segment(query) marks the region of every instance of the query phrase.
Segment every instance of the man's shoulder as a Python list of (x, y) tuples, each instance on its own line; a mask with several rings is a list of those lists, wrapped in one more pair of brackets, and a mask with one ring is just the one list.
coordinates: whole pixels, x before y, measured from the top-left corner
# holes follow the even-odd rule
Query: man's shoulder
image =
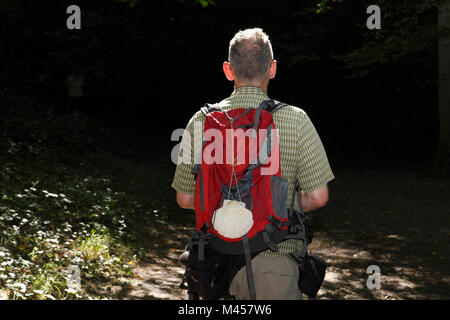
[[(305, 111), (300, 107), (292, 105), (288, 103), (284, 103), (287, 104), (275, 112), (273, 116), (275, 120), (286, 121), (291, 121), (300, 122), (304, 120), (307, 115)], [(191, 127), (196, 121), (204, 121), (205, 117), (204, 113), (199, 108), (193, 115), (189, 121), (187, 127)], [(231, 106), (229, 98), (226, 98), (217, 103), (220, 108), (226, 110)]]
[[(205, 118), (205, 114), (201, 111), (201, 107), (198, 108), (198, 109), (193, 115), (189, 121), (188, 126), (191, 124), (196, 121), (203, 121)], [(230, 104), (227, 98), (217, 103), (208, 103), (211, 104), (216, 104), (222, 109), (227, 108)], [(205, 106), (204, 104), (202, 107)]]
[(274, 117), (276, 119), (289, 119), (296, 120), (300, 121), (304, 119), (306, 115), (306, 112), (300, 107), (296, 106), (286, 103), (286, 105), (275, 112)]
[(196, 122), (201, 122), (204, 120), (204, 116), (203, 112), (199, 109), (199, 110), (195, 112), (188, 122), (186, 129), (190, 130), (190, 128), (191, 130)]

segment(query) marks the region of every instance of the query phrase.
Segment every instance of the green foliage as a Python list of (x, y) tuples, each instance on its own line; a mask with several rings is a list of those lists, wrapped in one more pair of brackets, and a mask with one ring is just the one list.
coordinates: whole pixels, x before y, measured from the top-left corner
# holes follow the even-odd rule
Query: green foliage
[[(144, 228), (150, 228), (163, 218), (151, 210), (146, 210), (136, 194), (148, 192), (148, 177), (138, 181), (137, 175), (146, 176), (140, 172), (130, 174), (123, 170), (131, 165), (83, 144), (88, 141), (82, 130), (87, 122), (87, 118), (79, 114), (58, 116), (49, 111), (41, 111), (38, 103), (31, 99), (17, 98), (8, 100), (8, 117), (2, 117), (0, 148), (0, 299), (91, 299), (99, 296), (94, 289), (104, 283), (116, 283), (119, 278), (132, 275), (131, 268), (143, 253), (142, 249), (152, 245), (155, 238)], [(68, 288), (66, 283), (67, 269), (71, 265), (79, 266), (82, 275), (81, 290), (77, 292)]]
[(215, 3), (215, 1), (213, 0), (195, 0), (194, 2), (195, 4), (199, 4), (204, 8), (205, 8), (210, 5), (214, 5)]
[(315, 5), (317, 6), (316, 13), (321, 14), (319, 13), (324, 13), (332, 9), (331, 4), (332, 3), (341, 3), (344, 1), (342, 0), (321, 0)]
[[(117, 199), (118, 194), (109, 189), (108, 179), (96, 179), (88, 176), (83, 178), (66, 171), (66, 178), (61, 178), (59, 165), (51, 165), (55, 175), (50, 174), (47, 167), (36, 168), (32, 166), (22, 165), (16, 166), (9, 164), (9, 172), (1, 169), (2, 177), (7, 179), (9, 183), (8, 190), (3, 190), (0, 211), (0, 270), (3, 275), (0, 280), (0, 288), (8, 289), (10, 298), (50, 298), (62, 299), (86, 296), (80, 292), (72, 296), (68, 294), (65, 281), (66, 268), (71, 265), (76, 265), (81, 268), (85, 281), (95, 281), (110, 273), (111, 280), (129, 269), (123, 262), (132, 259), (132, 252), (125, 247), (127, 231), (123, 211), (116, 208), (122, 204)], [(30, 172), (39, 180), (30, 182)], [(6, 185), (2, 179), (0, 184), (3, 189)], [(28, 182), (28, 188), (23, 187)]]
[[(439, 6), (442, 1), (436, 0), (393, 1), (379, 0), (375, 2), (363, 1), (357, 5), (343, 0), (339, 1), (321, 0), (317, 5), (317, 12), (335, 19), (339, 17), (350, 22), (348, 36), (355, 39), (354, 44), (345, 48), (344, 52), (335, 52), (333, 58), (342, 65), (349, 77), (362, 77), (388, 66), (406, 64), (415, 64), (423, 66), (427, 65), (432, 66), (437, 43), (436, 13)], [(368, 30), (365, 24), (367, 15), (365, 10), (371, 3), (379, 6), (381, 10), (382, 25), (380, 30)], [(356, 24), (352, 23), (355, 12), (359, 12), (360, 21)]]
[[(19, 157), (35, 158), (37, 161), (42, 160), (46, 160), (48, 157), (68, 160), (75, 159), (72, 155), (82, 156), (89, 147), (89, 142), (87, 138), (82, 135), (88, 125), (88, 120), (86, 116), (77, 112), (70, 114), (56, 116), (51, 107), (44, 105), (40, 105), (36, 100), (26, 97), (7, 99), (4, 111), (5, 116), (0, 119), (1, 132), (0, 139), (0, 148), (8, 154), (8, 159), (13, 159)], [(63, 146), (71, 152), (60, 152), (60, 146)]]

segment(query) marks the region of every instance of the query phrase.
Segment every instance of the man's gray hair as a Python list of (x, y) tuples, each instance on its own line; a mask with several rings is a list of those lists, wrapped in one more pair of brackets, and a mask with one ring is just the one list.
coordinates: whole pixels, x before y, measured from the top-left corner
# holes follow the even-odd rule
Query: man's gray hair
[(253, 28), (237, 32), (230, 42), (229, 49), (229, 54), (228, 58), (233, 72), (236, 77), (241, 80), (250, 82), (255, 81), (263, 81), (267, 75), (273, 58), (273, 53), (271, 43), (267, 34), (260, 28)]

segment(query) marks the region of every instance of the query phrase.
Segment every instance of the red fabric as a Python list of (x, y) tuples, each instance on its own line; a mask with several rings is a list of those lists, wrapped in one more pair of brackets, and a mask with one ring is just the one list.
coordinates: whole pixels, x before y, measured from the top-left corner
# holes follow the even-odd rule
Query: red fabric
[[(221, 238), (228, 241), (240, 241), (242, 238), (228, 239), (218, 234), (212, 226), (211, 220), (215, 210), (221, 206), (222, 198), (222, 184), (229, 186), (232, 175), (232, 168), (231, 161), (225, 161), (232, 159), (231, 152), (227, 154), (226, 150), (231, 150), (232, 131), (226, 129), (231, 129), (231, 122), (224, 112), (217, 111), (209, 113), (206, 117), (204, 131), (204, 139), (208, 140), (203, 148), (202, 153), (201, 175), (197, 173), (195, 200), (195, 206), (197, 230), (200, 230), (207, 222), (211, 227), (208, 232), (213, 232)], [(233, 121), (233, 128), (242, 132), (234, 131), (234, 151), (235, 169), (237, 181), (241, 179), (250, 163), (259, 154), (259, 150), (264, 140), (269, 124), (275, 129), (272, 115), (267, 111), (262, 109), (257, 137), (252, 137), (253, 125), (256, 109), (248, 112), (237, 120)], [(272, 215), (279, 218), (273, 210), (270, 183), (272, 175), (262, 175), (261, 170), (276, 165), (277, 169), (274, 175), (280, 177), (279, 146), (275, 131), (272, 131), (272, 156), (269, 162), (253, 170), (253, 184), (251, 191), (253, 202), (253, 215), (254, 225), (246, 235), (249, 239), (264, 229), (269, 222), (268, 218)], [(227, 111), (229, 117), (236, 118), (248, 109), (235, 109)], [(203, 181), (203, 191), (204, 211), (201, 207), (200, 186), (200, 179), (202, 175)], [(250, 129), (239, 129), (238, 126), (252, 125)], [(246, 134), (245, 140), (236, 138), (240, 134)], [(236, 184), (234, 177), (231, 182), (232, 187)], [(254, 148), (250, 148), (252, 140)], [(277, 165), (271, 162), (278, 161)], [(251, 158), (248, 157), (251, 152)]]

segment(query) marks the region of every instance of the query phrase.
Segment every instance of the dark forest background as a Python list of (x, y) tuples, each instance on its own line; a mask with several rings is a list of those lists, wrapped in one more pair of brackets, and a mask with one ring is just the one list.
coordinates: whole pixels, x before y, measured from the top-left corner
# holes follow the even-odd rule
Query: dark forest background
[[(139, 2), (130, 6), (119, 1), (81, 1), (82, 15), (82, 30), (67, 30), (66, 25), (68, 1), (14, 2), (13, 15), (9, 17), (8, 90), (10, 94), (27, 89), (44, 106), (51, 105), (57, 110), (67, 99), (66, 78), (80, 67), (85, 78), (83, 111), (95, 117), (102, 124), (118, 123), (136, 131), (135, 140), (138, 150), (146, 145), (149, 152), (156, 144), (167, 145), (172, 129), (185, 127), (189, 117), (205, 103), (219, 101), (230, 94), (233, 86), (223, 76), (221, 65), (227, 58), (228, 42), (237, 30), (257, 26), (262, 27), (270, 36), (279, 68), (276, 80), (270, 84), (270, 96), (303, 108), (312, 118), (332, 159), (345, 159), (344, 163), (364, 167), (421, 165), (431, 160), (436, 152), (439, 131), (438, 96), (438, 42), (434, 28), (437, 22), (436, 1), (382, 2), (382, 30), (368, 30), (366, 8), (373, 2), (347, 0), (321, 4), (316, 1), (219, 1), (204, 8), (194, 1)], [(153, 132), (159, 132), (156, 139)]]
[[(448, 112), (439, 107), (439, 56), (438, 1), (337, 0), (281, 1), (190, 0), (146, 1), (125, 0), (57, 1), (1, 0), (0, 5), (0, 147), (1, 192), (0, 249), (13, 261), (30, 260), (34, 267), (17, 266), (6, 271), (29, 269), (30, 278), (20, 278), (26, 289), (13, 285), (19, 278), (0, 279), (0, 288), (8, 298), (71, 298), (84, 296), (69, 292), (56, 294), (66, 284), (63, 276), (52, 278), (49, 274), (65, 264), (52, 262), (55, 256), (66, 262), (79, 256), (86, 262), (84, 273), (93, 275), (83, 288), (88, 295), (103, 296), (97, 287), (100, 280), (117, 286), (117, 274), (131, 275), (131, 266), (148, 259), (148, 249), (164, 248), (159, 256), (165, 256), (173, 246), (182, 250), (186, 225), (193, 223), (192, 216), (180, 216), (170, 184), (175, 168), (169, 155), (176, 142), (170, 140), (173, 130), (184, 127), (192, 115), (206, 102), (218, 102), (234, 90), (222, 73), (222, 63), (226, 60), (229, 41), (237, 31), (250, 27), (262, 27), (270, 37), (278, 64), (277, 77), (270, 83), (268, 96), (305, 109), (318, 130), (337, 178), (332, 190), (329, 211), (319, 211), (316, 219), (319, 232), (334, 234), (328, 225), (343, 227), (365, 248), (369, 238), (354, 236), (354, 231), (364, 229), (360, 222), (365, 219), (377, 230), (376, 221), (383, 220), (387, 229), (384, 235), (399, 234), (413, 241), (414, 237), (405, 221), (418, 218), (416, 231), (424, 236), (423, 219), (433, 218), (430, 241), (444, 241), (448, 235), (448, 140), (442, 132), (448, 132)], [(70, 103), (65, 82), (68, 75), (81, 72), (84, 78), (83, 97), (77, 104)], [(366, 7), (375, 3), (381, 7), (381, 30), (368, 30)], [(66, 9), (71, 3), (81, 7), (81, 30), (68, 30)], [(160, 243), (173, 224), (180, 230), (179, 243)], [(442, 272), (448, 264), (446, 247), (436, 251), (436, 268)], [(77, 233), (67, 244), (50, 248), (44, 239), (55, 238), (61, 229), (60, 240)], [(436, 207), (410, 210), (425, 192)], [(366, 214), (395, 211), (396, 217), (355, 218), (355, 210)], [(98, 262), (115, 256), (121, 261), (114, 260), (106, 271), (98, 270)], [(396, 261), (418, 263), (407, 252)], [(355, 181), (369, 186), (361, 196)], [(341, 214), (335, 223), (329, 219), (332, 210)], [(448, 296), (448, 283), (435, 296)], [(331, 299), (346, 297), (329, 289)], [(36, 255), (36, 251), (52, 252), (45, 257)], [(408, 208), (406, 216), (401, 214), (404, 202)], [(39, 229), (45, 234), (40, 238), (33, 236)], [(419, 189), (404, 190), (416, 184), (422, 185)], [(38, 221), (30, 226), (31, 215)], [(411, 243), (406, 240), (401, 243), (407, 248)], [(430, 251), (426, 241), (422, 251)], [(366, 299), (374, 296), (361, 294)]]

